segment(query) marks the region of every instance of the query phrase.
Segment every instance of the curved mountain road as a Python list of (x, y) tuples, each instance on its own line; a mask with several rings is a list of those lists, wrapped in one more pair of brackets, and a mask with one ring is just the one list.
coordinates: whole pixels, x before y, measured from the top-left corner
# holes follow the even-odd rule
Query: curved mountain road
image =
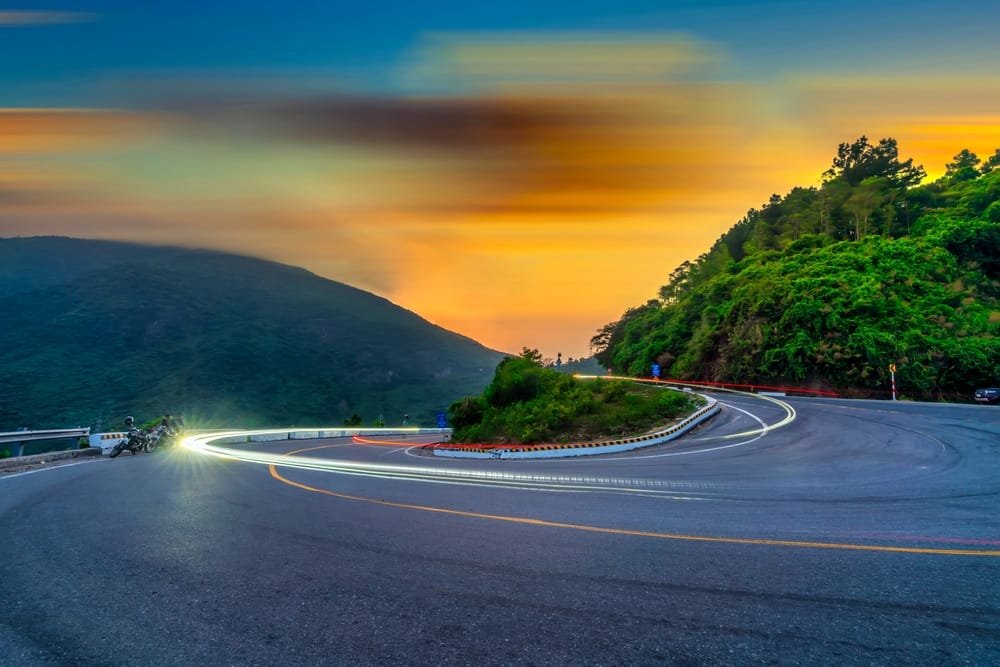
[(225, 460), (184, 449), (66, 467), (28, 475), (0, 477), (0, 664), (817, 664), (1000, 664), (1000, 409), (978, 406), (799, 399), (786, 399), (797, 418), (775, 429), (790, 414), (781, 404), (745, 395), (718, 394), (723, 413), (675, 443), (622, 455), (531, 461), (437, 459), (407, 445), (361, 445), (345, 440), (254, 443), (254, 451), (274, 454), (307, 449), (283, 462), (323, 459), (308, 467)]

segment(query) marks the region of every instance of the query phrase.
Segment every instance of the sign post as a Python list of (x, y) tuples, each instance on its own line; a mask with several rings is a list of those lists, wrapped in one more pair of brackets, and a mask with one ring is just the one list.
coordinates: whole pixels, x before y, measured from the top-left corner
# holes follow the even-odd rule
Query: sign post
[(661, 372), (661, 368), (659, 364), (653, 363), (651, 367), (651, 372), (652, 376), (655, 380), (659, 380)]
[(896, 388), (895, 375), (897, 367), (895, 363), (889, 364), (889, 368), (891, 375), (891, 380), (892, 400), (896, 402)]

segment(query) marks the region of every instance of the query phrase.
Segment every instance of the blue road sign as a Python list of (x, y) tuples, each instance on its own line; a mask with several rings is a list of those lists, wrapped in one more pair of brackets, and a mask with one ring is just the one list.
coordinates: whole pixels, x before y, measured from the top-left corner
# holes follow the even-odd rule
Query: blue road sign
[(651, 369), (653, 378), (660, 378), (661, 368), (659, 364), (653, 363)]
[(438, 412), (436, 416), (437, 424), (437, 428), (447, 428), (447, 420), (445, 412)]

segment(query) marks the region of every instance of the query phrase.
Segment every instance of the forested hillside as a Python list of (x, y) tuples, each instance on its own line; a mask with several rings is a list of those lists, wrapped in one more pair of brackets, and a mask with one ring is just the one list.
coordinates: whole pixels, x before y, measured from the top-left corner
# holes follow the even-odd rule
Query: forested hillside
[(399, 424), (406, 413), (414, 423), (435, 424), (435, 415), (461, 396), (484, 388), (502, 355), (458, 334), (449, 332), (382, 298), (295, 267), (222, 253), (59, 238), (0, 239), (0, 362), (0, 431), (21, 427), (116, 426), (129, 413), (141, 421), (166, 412), (183, 415), (192, 426), (338, 425), (356, 413), (369, 426), (382, 414), (387, 423)]
[(820, 187), (795, 188), (784, 196), (774, 195), (761, 209), (752, 209), (702, 256), (675, 269), (655, 299), (626, 311), (621, 319), (602, 328), (592, 340), (599, 361), (619, 372), (648, 376), (651, 363), (660, 363), (665, 376), (696, 380), (760, 383), (779, 382), (875, 394), (888, 386), (888, 364), (897, 364), (899, 385), (904, 395), (930, 397), (946, 395), (967, 396), (973, 386), (1000, 382), (1000, 149), (984, 161), (966, 149), (957, 154), (941, 179), (923, 186), (924, 168), (899, 159), (896, 141), (886, 138), (873, 145), (864, 137), (841, 145)]

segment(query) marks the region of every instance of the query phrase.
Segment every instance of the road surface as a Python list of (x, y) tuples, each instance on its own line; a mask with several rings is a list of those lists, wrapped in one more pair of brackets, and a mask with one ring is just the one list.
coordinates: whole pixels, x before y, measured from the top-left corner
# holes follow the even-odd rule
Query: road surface
[(789, 420), (789, 409), (761, 398), (718, 393), (724, 412), (678, 442), (625, 455), (539, 461), (477, 461), (431, 458), (407, 446), (358, 445), (342, 440), (257, 443), (256, 451), (278, 453), (308, 448), (291, 459), (323, 458), (342, 471), (352, 461), (354, 474), (218, 459), (182, 449), (0, 478), (0, 663), (7, 665), (80, 664), (272, 665), (325, 664), (602, 664), (1000, 665), (1000, 408), (786, 398), (796, 418), (778, 429), (761, 428)]

